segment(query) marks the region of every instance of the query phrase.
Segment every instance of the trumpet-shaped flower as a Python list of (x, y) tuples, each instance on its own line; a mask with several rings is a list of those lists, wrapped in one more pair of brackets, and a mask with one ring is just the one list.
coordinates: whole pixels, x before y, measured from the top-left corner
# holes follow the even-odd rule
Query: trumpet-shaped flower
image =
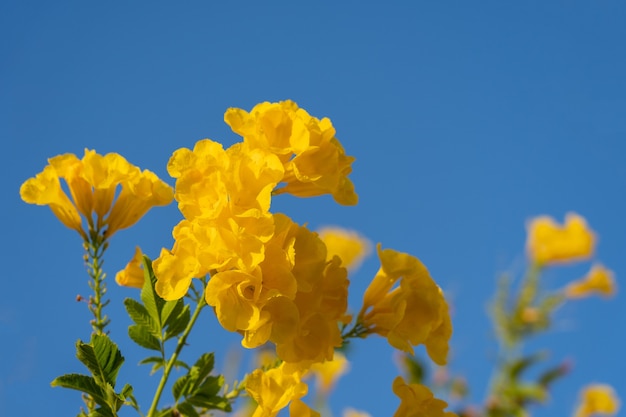
[(307, 385), (301, 381), (301, 376), (299, 372), (290, 372), (283, 363), (278, 367), (265, 371), (258, 369), (252, 372), (246, 379), (246, 390), (253, 399), (257, 402), (258, 406), (252, 415), (255, 417), (272, 417), (277, 415), (279, 411), (286, 407), (290, 402), (298, 400), (307, 394), (308, 389)]
[(448, 404), (445, 401), (435, 398), (433, 394), (426, 386), (419, 384), (406, 384), (402, 377), (397, 377), (393, 382), (393, 392), (401, 399), (401, 404), (394, 414), (394, 417), (456, 417), (455, 413), (445, 410)]
[(584, 218), (574, 213), (568, 213), (565, 218), (565, 224), (561, 226), (548, 216), (541, 216), (531, 220), (528, 224), (527, 252), (530, 259), (538, 265), (543, 265), (587, 259), (593, 254), (596, 242), (595, 233), (588, 227)]
[(610, 385), (602, 384), (592, 384), (585, 387), (581, 392), (578, 405), (575, 412), (574, 417), (587, 417), (604, 415), (605, 416), (614, 416), (619, 410), (620, 406), (620, 402), (614, 390)]
[(327, 260), (329, 260), (335, 255), (342, 259), (342, 263), (348, 270), (356, 270), (360, 266), (362, 262), (371, 252), (371, 245), (369, 241), (357, 233), (352, 231), (337, 227), (324, 227), (317, 232), (327, 248)]
[(579, 280), (568, 284), (565, 289), (565, 296), (569, 298), (583, 298), (595, 293), (599, 294), (606, 297), (612, 296), (616, 291), (616, 286), (612, 271), (600, 264), (594, 264), (586, 276)]
[(122, 271), (118, 272), (115, 277), (116, 282), (120, 285), (125, 286), (138, 288), (142, 288), (144, 283), (144, 273), (142, 265), (143, 261), (143, 255), (141, 249), (137, 246), (133, 257)]
[(442, 291), (431, 277), (425, 266), (415, 257), (388, 249), (382, 250), (379, 244), (378, 252), (382, 266), (364, 294), (363, 306), (357, 319), (370, 331), (386, 337), (391, 345), (398, 349), (413, 354), (413, 346), (424, 344), (431, 359), (440, 365), (445, 365), (448, 351), (448, 342), (453, 332), (447, 304)]
[(338, 203), (345, 205), (355, 205), (358, 200), (353, 184), (348, 178), (354, 158), (347, 156), (339, 141), (335, 137), (335, 131), (329, 119), (325, 118), (320, 120), (309, 115), (305, 110), (300, 108), (293, 101), (289, 100), (277, 103), (260, 103), (249, 112), (235, 108), (228, 109), (223, 118), (234, 132), (240, 134), (251, 148), (266, 149), (279, 157), (285, 168), (285, 174), (282, 180), (286, 185), (274, 193), (290, 193), (296, 196), (307, 197), (331, 194)]
[[(49, 165), (37, 176), (26, 181), (20, 189), (21, 198), (28, 203), (43, 205), (49, 205), (53, 212), (66, 226), (78, 231), (85, 240), (89, 236), (83, 228), (79, 212), (86, 219), (89, 230), (105, 231), (107, 237), (111, 237), (116, 231), (132, 226), (152, 207), (166, 205), (173, 201), (173, 190), (150, 171), (143, 171), (127, 162), (121, 155), (113, 153), (99, 156), (95, 151), (86, 149), (82, 160), (72, 154), (60, 155), (49, 159)], [(61, 185), (61, 178), (66, 182), (71, 198), (66, 194)]]

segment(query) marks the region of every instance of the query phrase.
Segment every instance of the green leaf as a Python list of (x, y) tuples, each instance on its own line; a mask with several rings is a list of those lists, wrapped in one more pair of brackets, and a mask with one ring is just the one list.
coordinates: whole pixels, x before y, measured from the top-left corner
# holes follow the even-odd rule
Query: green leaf
[(145, 254), (143, 258), (144, 272), (144, 283), (140, 297), (149, 315), (159, 328), (159, 332), (162, 330), (161, 315), (160, 313), (165, 303), (163, 299), (159, 297), (154, 288), (156, 280), (152, 267), (152, 262)]
[(110, 340), (106, 334), (94, 334), (89, 344), (78, 341), (76, 347), (77, 351), (76, 356), (91, 372), (99, 386), (103, 386), (108, 383), (114, 386), (120, 368), (124, 361), (124, 359), (116, 344)]
[(570, 369), (566, 363), (564, 363), (549, 369), (540, 375), (538, 379), (538, 384), (546, 388), (553, 382), (557, 379), (562, 377), (568, 373)]
[(169, 321), (170, 317), (175, 317), (179, 315), (184, 305), (183, 298), (178, 300), (166, 301), (163, 306), (163, 308), (161, 311), (161, 322), (163, 325), (163, 327), (167, 326)]
[(200, 415), (199, 414), (191, 404), (185, 402), (176, 406), (176, 409), (182, 416), (187, 417), (200, 417)]
[(200, 357), (188, 372), (188, 373), (177, 380), (173, 387), (173, 393), (176, 400), (177, 400), (182, 396), (187, 397), (194, 394), (207, 376), (208, 376), (213, 369), (214, 363), (214, 357), (213, 353), (203, 353)]
[(184, 305), (181, 300), (179, 300), (183, 305), (181, 312), (175, 317), (170, 315), (170, 319), (165, 331), (164, 340), (168, 340), (173, 337), (177, 336), (183, 332), (189, 323), (191, 317), (189, 305)]
[(426, 374), (425, 368), (422, 362), (416, 357), (412, 355), (403, 355), (403, 363), (406, 367), (408, 372), (408, 378), (410, 383), (421, 383), (425, 380)]
[(97, 404), (106, 404), (105, 394), (100, 386), (96, 382), (93, 377), (80, 374), (67, 374), (55, 378), (51, 383), (51, 387), (60, 387), (77, 390), (89, 394)]
[(159, 337), (161, 330), (159, 324), (155, 322), (149, 314), (146, 308), (142, 304), (135, 300), (130, 298), (125, 298), (124, 303), (125, 307), (130, 317), (137, 325), (145, 327), (151, 331), (155, 336)]
[(534, 364), (546, 359), (548, 353), (544, 352), (539, 352), (534, 354), (526, 356), (514, 361), (508, 365), (510, 378), (513, 380), (517, 380), (522, 373), (527, 369)]
[[(187, 374), (179, 378), (174, 384), (172, 388), (173, 394), (179, 410), (188, 410), (192, 406), (208, 409), (217, 409), (226, 411), (230, 411), (230, 402), (225, 398), (217, 395), (220, 391), (224, 384), (224, 380), (223, 376), (211, 376), (214, 364), (214, 357), (213, 353), (204, 353), (191, 368)], [(185, 400), (181, 402), (180, 401), (184, 396)]]
[(207, 378), (192, 396), (188, 397), (186, 401), (195, 406), (207, 409), (218, 409), (224, 411), (230, 411), (231, 406), (229, 401), (226, 399), (217, 395), (224, 383), (224, 378), (221, 376), (212, 376)]
[(128, 330), (129, 337), (136, 343), (141, 346), (148, 349), (154, 350), (161, 351), (161, 343), (158, 338), (153, 335), (150, 330), (145, 327), (138, 325), (131, 325)]

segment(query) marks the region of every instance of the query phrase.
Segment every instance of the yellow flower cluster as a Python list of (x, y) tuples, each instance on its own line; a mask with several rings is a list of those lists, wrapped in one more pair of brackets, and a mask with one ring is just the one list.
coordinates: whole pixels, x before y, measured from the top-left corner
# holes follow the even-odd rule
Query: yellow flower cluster
[(359, 321), (372, 332), (377, 333), (387, 338), (389, 343), (397, 349), (413, 354), (413, 346), (424, 344), (431, 359), (439, 365), (444, 365), (447, 359), (448, 343), (452, 333), (452, 328), (448, 305), (440, 288), (431, 277), (427, 269), (419, 259), (407, 254), (388, 249), (382, 250), (379, 244), (378, 253), (381, 263), (381, 267), (364, 294), (363, 306), (359, 314)]
[(153, 265), (157, 279), (156, 290), (166, 300), (178, 299), (186, 294), (192, 279), (210, 275), (205, 299), (214, 308), (219, 321), (225, 329), (243, 334), (242, 344), (251, 349), (269, 341), (275, 343), (278, 356), (284, 361), (310, 363), (332, 359), (334, 349), (343, 344), (338, 323), (344, 322), (347, 305), (348, 274), (338, 257), (327, 260), (326, 247), (316, 233), (296, 224), (286, 216), (269, 212), (272, 195), (286, 192), (299, 196), (330, 194), (341, 204), (355, 204), (358, 200), (348, 177), (353, 159), (347, 156), (334, 135), (335, 131), (328, 119), (317, 120), (291, 101), (258, 104), (250, 113), (240, 109), (229, 109), (224, 116), (235, 132), (243, 135), (243, 141), (225, 149), (218, 143), (208, 139), (199, 141), (192, 150), (179, 148), (168, 162), (168, 172), (176, 179), (175, 196), (184, 218), (174, 229), (175, 244), (171, 250), (164, 249)]
[[(239, 109), (228, 109), (224, 120), (244, 139), (225, 150), (219, 143), (206, 139), (197, 142), (193, 149), (178, 149), (168, 162), (168, 172), (176, 179), (175, 198), (184, 218), (173, 230), (174, 244), (171, 250), (163, 249), (153, 264), (158, 295), (167, 300), (179, 299), (186, 294), (193, 279), (209, 276), (204, 299), (213, 308), (220, 323), (226, 330), (241, 333), (243, 347), (253, 348), (272, 343), (281, 365), (273, 369), (255, 371), (246, 379), (246, 390), (258, 404), (253, 416), (273, 416), (289, 404), (291, 416), (319, 416), (300, 400), (308, 388), (301, 378), (310, 370), (338, 374), (341, 362), (333, 362), (335, 349), (343, 345), (342, 330), (352, 319), (346, 314), (349, 282), (346, 264), (357, 260), (367, 249), (365, 239), (334, 240), (330, 251), (317, 233), (295, 223), (285, 215), (270, 212), (271, 198), (283, 192), (305, 198), (329, 193), (339, 204), (354, 205), (359, 200), (348, 177), (353, 159), (346, 155), (329, 120), (314, 118), (290, 100), (278, 103), (260, 103), (249, 112)], [(451, 330), (448, 308), (442, 293), (418, 259), (389, 250), (379, 250), (382, 267), (365, 297), (359, 337), (375, 332), (387, 337), (393, 346), (406, 351), (419, 344), (425, 344), (431, 357), (439, 364), (445, 363)], [(315, 365), (325, 362), (330, 367), (325, 371)], [(131, 269), (119, 279), (130, 279)], [(399, 282), (399, 289), (391, 290), (395, 282)]]
[[(20, 193), (22, 199), (28, 203), (48, 206), (64, 225), (79, 232), (84, 239), (88, 240), (88, 232), (94, 230), (103, 231), (107, 239), (119, 230), (132, 226), (152, 207), (167, 205), (173, 200), (173, 192), (171, 187), (162, 181), (153, 173), (147, 170), (142, 171), (118, 154), (112, 153), (101, 155), (92, 150), (86, 150), (82, 159), (73, 154), (60, 155), (49, 159), (49, 165), (40, 173), (29, 179), (21, 186)], [(64, 190), (61, 180), (62, 178), (70, 191), (69, 197)], [(88, 225), (87, 232), (83, 227), (83, 222), (80, 215), (84, 217)]]
[[(527, 251), (530, 259), (536, 266), (542, 266), (574, 262), (591, 258), (594, 254), (597, 239), (595, 233), (589, 228), (585, 219), (580, 215), (573, 213), (567, 213), (563, 227), (559, 225), (550, 216), (542, 216), (532, 219), (528, 224)], [(607, 297), (613, 295), (616, 291), (616, 286), (612, 271), (600, 264), (595, 262), (586, 276), (567, 285), (564, 290), (564, 296), (571, 299), (587, 297), (592, 294), (597, 293)]]

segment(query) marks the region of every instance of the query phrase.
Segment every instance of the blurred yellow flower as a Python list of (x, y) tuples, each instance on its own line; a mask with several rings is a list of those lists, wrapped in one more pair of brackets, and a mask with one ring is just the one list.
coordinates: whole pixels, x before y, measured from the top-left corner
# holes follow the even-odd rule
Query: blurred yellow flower
[(356, 410), (351, 408), (348, 408), (343, 411), (343, 417), (372, 417), (368, 413)]
[[(84, 239), (88, 240), (88, 233), (83, 227), (79, 212), (85, 218), (89, 230), (103, 231), (109, 237), (119, 230), (134, 225), (151, 207), (166, 205), (173, 201), (173, 189), (162, 181), (153, 173), (147, 170), (142, 171), (118, 154), (112, 153), (101, 155), (92, 150), (85, 149), (84, 157), (80, 159), (72, 154), (59, 155), (49, 159), (49, 165), (40, 173), (24, 182), (20, 189), (21, 198), (28, 203), (40, 205), (48, 205), (63, 224), (79, 232)], [(60, 179), (63, 179), (70, 193), (71, 201), (62, 186)]]
[(579, 396), (579, 402), (574, 417), (586, 417), (603, 415), (606, 416), (613, 416), (619, 411), (620, 405), (620, 401), (611, 385), (601, 384), (592, 384), (583, 388)]
[(613, 272), (600, 264), (594, 264), (586, 276), (579, 280), (573, 282), (566, 286), (565, 291), (566, 298), (581, 298), (589, 296), (596, 293), (606, 297), (614, 295), (616, 291), (616, 286), (613, 274)]
[(356, 270), (360, 266), (362, 262), (371, 252), (371, 242), (356, 232), (338, 227), (325, 227), (318, 230), (318, 234), (327, 247), (327, 260), (330, 260), (335, 254), (341, 258), (343, 266), (350, 270)]
[(394, 414), (394, 417), (456, 417), (456, 413), (443, 411), (448, 405), (445, 401), (435, 398), (433, 394), (426, 386), (419, 384), (406, 384), (402, 377), (396, 377), (393, 383), (393, 391), (401, 399), (401, 404)]
[(309, 372), (316, 376), (317, 388), (321, 393), (326, 393), (330, 392), (339, 378), (349, 370), (349, 363), (345, 356), (340, 352), (336, 351), (332, 360), (328, 361), (314, 363), (310, 368)]
[(144, 283), (144, 273), (142, 265), (143, 259), (143, 255), (141, 249), (137, 246), (133, 257), (122, 271), (118, 272), (115, 277), (116, 282), (120, 285), (138, 288), (142, 288)]
[(527, 241), (527, 252), (530, 259), (535, 263), (541, 265), (570, 262), (589, 258), (593, 254), (596, 241), (595, 233), (588, 227), (584, 218), (574, 213), (568, 213), (565, 218), (565, 224), (561, 226), (548, 216), (542, 216), (532, 219), (527, 225), (528, 236)]

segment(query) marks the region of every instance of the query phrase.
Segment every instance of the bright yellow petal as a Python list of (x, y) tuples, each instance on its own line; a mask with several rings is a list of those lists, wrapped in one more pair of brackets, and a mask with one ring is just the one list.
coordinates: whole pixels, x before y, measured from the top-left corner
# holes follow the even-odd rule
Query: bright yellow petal
[(596, 293), (605, 297), (610, 297), (616, 293), (616, 284), (612, 271), (600, 264), (594, 264), (588, 274), (580, 280), (570, 283), (565, 289), (565, 294), (568, 299), (581, 298), (589, 296)]
[(578, 406), (574, 415), (575, 417), (606, 416), (613, 416), (620, 410), (620, 401), (611, 385), (601, 384), (591, 384), (585, 387), (584, 387), (580, 394)]
[(531, 220), (528, 224), (527, 252), (530, 259), (536, 264), (543, 265), (558, 263), (564, 263), (587, 259), (594, 253), (596, 238), (594, 232), (588, 227), (584, 218), (574, 213), (567, 213), (563, 227), (547, 216), (541, 216)]
[(115, 279), (118, 284), (122, 286), (126, 286), (138, 288), (142, 288), (144, 283), (143, 256), (141, 249), (137, 245), (134, 255), (125, 268), (117, 273)]
[(48, 205), (57, 218), (66, 226), (77, 231), (84, 237), (86, 236), (82, 228), (82, 221), (76, 208), (62, 189), (58, 176), (55, 170), (52, 166), (46, 166), (42, 172), (24, 182), (20, 189), (20, 195), (23, 201), (27, 203), (39, 205)]

